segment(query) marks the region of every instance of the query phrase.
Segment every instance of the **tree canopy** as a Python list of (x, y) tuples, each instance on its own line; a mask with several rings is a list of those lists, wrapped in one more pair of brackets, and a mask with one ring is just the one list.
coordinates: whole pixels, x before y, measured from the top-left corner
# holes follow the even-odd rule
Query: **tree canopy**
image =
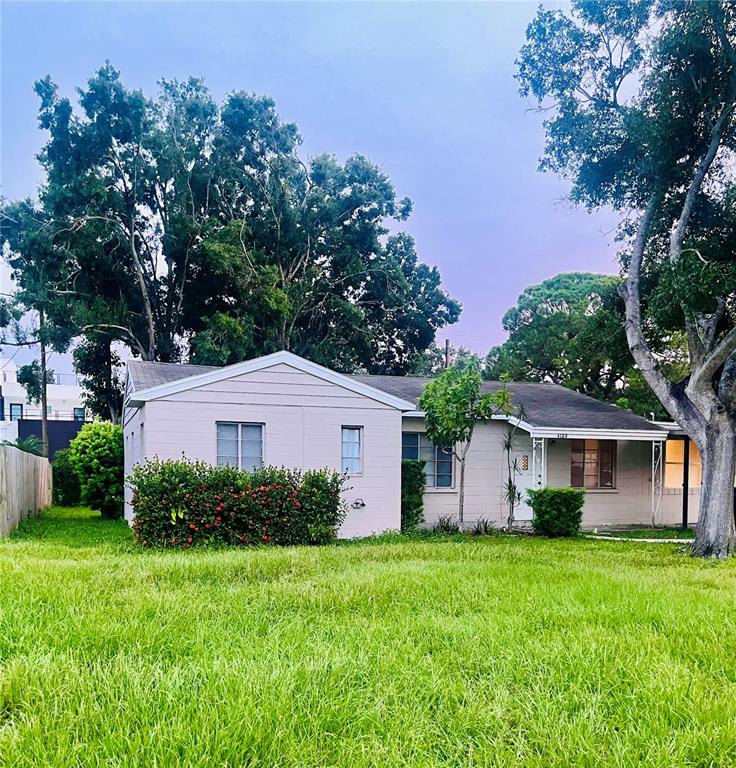
[[(284, 348), (343, 371), (403, 373), (432, 342), (436, 328), (456, 321), (461, 307), (442, 290), (439, 271), (420, 262), (411, 236), (395, 229), (411, 214), (411, 201), (398, 198), (387, 174), (364, 157), (355, 154), (342, 162), (328, 153), (303, 160), (297, 126), (280, 120), (272, 99), (235, 90), (219, 105), (201, 80), (162, 81), (155, 99), (126, 87), (114, 67), (106, 63), (78, 92), (77, 105), (61, 95), (49, 76), (34, 85), (40, 100), (39, 124), (49, 137), (39, 157), (47, 175), (38, 203), (24, 203), (44, 226), (44, 236), (63, 259), (55, 289), (63, 299), (62, 313), (98, 349), (122, 343), (142, 359), (222, 364)], [(21, 237), (9, 242), (18, 259)], [(4, 222), (14, 204), (3, 205)], [(110, 379), (101, 390), (114, 391)]]
[[(541, 169), (559, 173), (571, 180), (571, 199), (590, 208), (608, 206), (621, 213), (621, 265), (625, 277), (620, 290), (624, 303), (626, 339), (639, 370), (666, 409), (696, 443), (703, 459), (703, 480), (696, 546), (697, 554), (723, 556), (736, 549), (732, 486), (736, 469), (736, 211), (736, 167), (733, 161), (736, 133), (736, 5), (725, 1), (604, 3), (576, 0), (567, 11), (540, 8), (530, 26), (517, 64), (521, 93), (532, 100), (545, 115), (546, 144)], [(679, 380), (663, 368), (655, 350), (663, 331), (683, 330), (689, 351), (687, 376)]]
[[(623, 302), (618, 293), (622, 279), (614, 276), (575, 272), (561, 274), (525, 289), (514, 306), (507, 311), (501, 321), (510, 338), (488, 352), (484, 373), (487, 378), (498, 379), (507, 374), (512, 380), (551, 381), (604, 401), (614, 403), (648, 417), (653, 411), (658, 418), (667, 419), (666, 411), (636, 369), (626, 341)], [(657, 349), (661, 362), (681, 378), (686, 374), (686, 356), (679, 334), (662, 335), (657, 341)]]

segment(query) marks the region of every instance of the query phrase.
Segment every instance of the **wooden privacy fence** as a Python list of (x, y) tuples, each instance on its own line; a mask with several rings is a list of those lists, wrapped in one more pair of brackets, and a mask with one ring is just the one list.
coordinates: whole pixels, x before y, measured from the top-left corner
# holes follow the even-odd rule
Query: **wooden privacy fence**
[(50, 462), (46, 459), (7, 445), (0, 445), (0, 536), (8, 536), (20, 521), (51, 504), (52, 474)]

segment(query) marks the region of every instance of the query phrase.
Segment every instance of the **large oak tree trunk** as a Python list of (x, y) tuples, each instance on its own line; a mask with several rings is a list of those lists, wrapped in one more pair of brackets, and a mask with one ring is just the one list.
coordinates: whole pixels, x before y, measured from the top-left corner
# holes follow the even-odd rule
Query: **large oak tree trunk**
[(705, 449), (702, 453), (702, 476), (699, 514), (694, 552), (698, 556), (723, 558), (736, 551), (736, 527), (734, 521), (734, 478), (736, 470), (736, 427), (726, 415), (716, 415), (707, 425), (705, 433)]

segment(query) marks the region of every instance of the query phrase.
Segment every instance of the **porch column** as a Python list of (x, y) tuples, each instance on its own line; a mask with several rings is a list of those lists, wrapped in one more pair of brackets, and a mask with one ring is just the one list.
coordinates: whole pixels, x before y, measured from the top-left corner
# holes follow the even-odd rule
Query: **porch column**
[(683, 472), (683, 479), (682, 518), (682, 528), (687, 530), (688, 526), (689, 488), (689, 464), (690, 442), (690, 438), (685, 435), (684, 442), (684, 446), (683, 455), (684, 459)]
[(663, 455), (664, 442), (660, 440), (652, 442), (652, 498), (651, 502), (652, 506), (652, 526), (656, 527), (658, 518), (660, 517), (662, 497), (664, 464)]
[(546, 486), (547, 482), (546, 449), (546, 438), (540, 438), (532, 437), (532, 452), (533, 488), (538, 489)]

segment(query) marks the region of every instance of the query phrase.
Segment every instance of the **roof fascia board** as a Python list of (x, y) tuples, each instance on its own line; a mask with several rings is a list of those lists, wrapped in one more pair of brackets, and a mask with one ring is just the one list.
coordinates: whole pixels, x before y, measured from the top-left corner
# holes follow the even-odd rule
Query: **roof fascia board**
[(172, 382), (140, 390), (131, 394), (128, 404), (139, 404), (182, 392), (201, 386), (272, 367), (279, 364), (284, 364), (346, 389), (402, 411), (409, 411), (415, 408), (414, 404), (371, 386), (355, 380), (286, 351), (280, 351), (266, 356), (224, 367), (216, 370), (179, 379)]

